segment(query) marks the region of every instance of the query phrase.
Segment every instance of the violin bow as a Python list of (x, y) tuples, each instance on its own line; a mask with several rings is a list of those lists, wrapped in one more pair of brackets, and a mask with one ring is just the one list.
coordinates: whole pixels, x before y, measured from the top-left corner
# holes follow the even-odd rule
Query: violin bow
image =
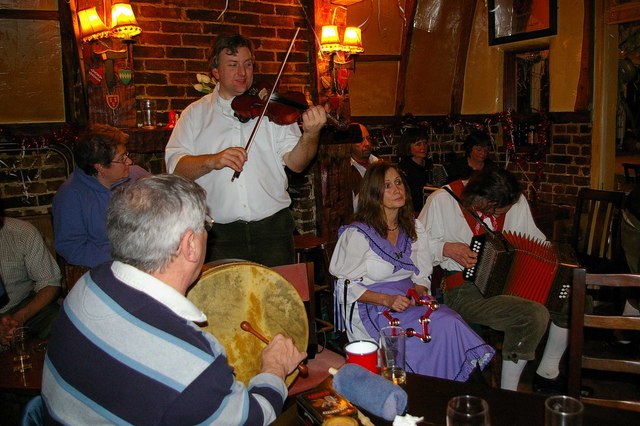
[[(245, 150), (248, 152), (252, 143), (256, 133), (264, 116), (266, 112), (272, 97), (274, 93), (284, 69), (291, 51), (294, 45), (296, 39), (300, 30), (300, 27), (297, 28), (286, 54), (278, 74), (267, 99), (265, 103), (264, 107), (254, 126), (254, 127), (245, 147)], [(231, 181), (232, 183), (237, 178), (239, 178), (241, 171), (236, 171), (233, 175)]]

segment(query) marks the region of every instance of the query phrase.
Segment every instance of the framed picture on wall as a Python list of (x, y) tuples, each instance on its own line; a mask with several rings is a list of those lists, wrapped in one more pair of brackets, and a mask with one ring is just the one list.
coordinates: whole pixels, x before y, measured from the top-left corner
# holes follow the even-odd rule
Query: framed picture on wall
[(543, 37), (557, 34), (557, 0), (488, 0), (488, 25), (489, 45), (494, 45)]

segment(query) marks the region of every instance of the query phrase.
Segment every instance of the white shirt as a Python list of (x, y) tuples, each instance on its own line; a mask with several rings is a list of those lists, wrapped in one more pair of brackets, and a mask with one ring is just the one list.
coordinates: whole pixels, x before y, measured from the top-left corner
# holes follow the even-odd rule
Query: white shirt
[[(454, 260), (443, 255), (443, 247), (446, 242), (461, 242), (469, 245), (473, 237), (473, 233), (468, 224), (457, 201), (447, 192), (443, 189), (439, 189), (428, 197), (418, 219), (425, 227), (428, 237), (430, 253), (433, 257), (433, 265), (440, 265), (443, 269), (451, 271), (462, 271), (463, 267)], [(531, 238), (546, 241), (546, 237), (538, 228), (533, 219), (529, 205), (525, 197), (521, 195), (517, 202), (510, 208), (506, 215), (503, 230), (527, 235)], [(491, 223), (488, 218), (484, 221), (491, 227)]]
[[(428, 241), (423, 225), (416, 221), (417, 240), (412, 243), (411, 260), (419, 270), (419, 274), (406, 269), (401, 269), (394, 273), (392, 264), (384, 260), (370, 248), (368, 239), (360, 232), (353, 228), (347, 228), (340, 236), (335, 247), (330, 264), (330, 273), (337, 278), (336, 282), (338, 298), (343, 312), (349, 313), (350, 305), (355, 302), (367, 290), (367, 286), (376, 283), (388, 281), (396, 281), (410, 277), (413, 283), (429, 289), (431, 285), (429, 276), (432, 272), (431, 257), (428, 252)], [(353, 317), (353, 333), (347, 325), (348, 340), (371, 340), (370, 336), (365, 329), (355, 309)], [(347, 310), (345, 311), (344, 300), (344, 288), (346, 278), (350, 281), (347, 294)]]
[[(351, 165), (359, 172), (362, 177), (365, 175), (367, 168), (352, 158), (350, 160)], [(359, 196), (352, 191), (353, 209), (354, 213), (357, 211), (357, 207)], [(371, 153), (368, 160), (370, 165), (380, 161), (380, 159), (372, 154)]]
[(201, 311), (188, 299), (174, 288), (152, 276), (130, 265), (118, 261), (114, 261), (111, 266), (111, 270), (116, 278), (125, 284), (149, 296), (168, 308), (178, 316), (188, 321), (200, 323), (207, 320), (206, 315)]
[[(195, 181), (206, 190), (209, 212), (217, 223), (230, 223), (238, 220), (253, 221), (264, 219), (285, 208), (289, 207), (291, 200), (287, 191), (288, 182), (284, 167), (283, 155), (293, 149), (300, 139), (301, 132), (297, 124), (282, 126), (272, 123), (264, 116), (248, 152), (248, 159), (239, 178), (231, 182), (234, 170), (227, 168), (211, 171)], [(173, 173), (180, 159), (186, 155), (216, 154), (230, 147), (245, 147), (254, 127), (257, 118), (242, 124), (234, 115), (230, 100), (220, 98), (217, 86), (214, 92), (189, 105), (183, 112), (174, 129), (166, 147), (165, 156), (167, 172)]]

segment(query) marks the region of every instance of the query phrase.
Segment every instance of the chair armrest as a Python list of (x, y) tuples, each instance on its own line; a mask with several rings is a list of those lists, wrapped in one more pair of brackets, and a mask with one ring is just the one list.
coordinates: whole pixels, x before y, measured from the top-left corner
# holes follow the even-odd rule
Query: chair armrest
[(316, 323), (320, 325), (322, 327), (318, 328), (317, 332), (322, 332), (324, 333), (333, 331), (334, 327), (333, 324), (324, 320), (319, 318), (315, 318)]

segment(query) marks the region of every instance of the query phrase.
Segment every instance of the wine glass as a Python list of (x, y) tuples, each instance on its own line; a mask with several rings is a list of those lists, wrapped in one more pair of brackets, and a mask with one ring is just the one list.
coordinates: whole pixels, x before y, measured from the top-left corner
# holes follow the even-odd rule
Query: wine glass
[(470, 395), (462, 395), (450, 399), (447, 406), (447, 426), (490, 426), (489, 407), (485, 399)]

